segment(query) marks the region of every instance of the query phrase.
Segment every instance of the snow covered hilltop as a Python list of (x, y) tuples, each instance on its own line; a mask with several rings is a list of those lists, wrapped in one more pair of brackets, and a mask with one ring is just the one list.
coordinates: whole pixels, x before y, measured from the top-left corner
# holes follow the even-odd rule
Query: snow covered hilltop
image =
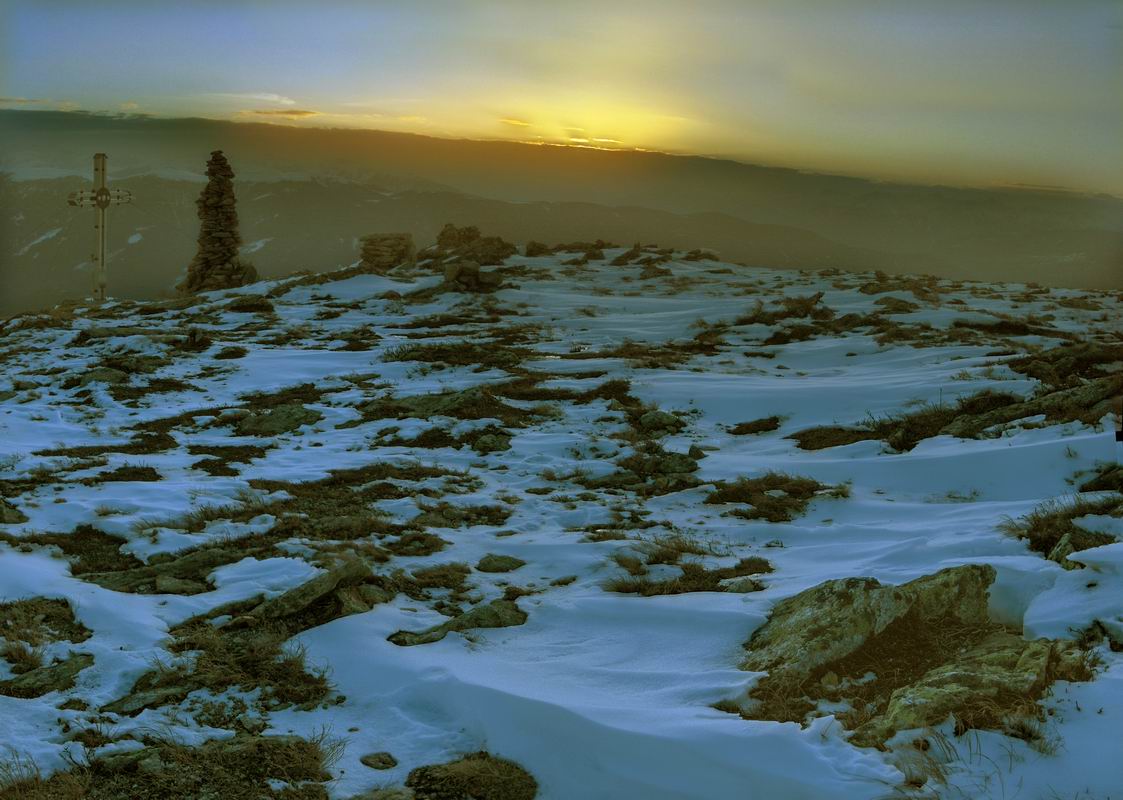
[(542, 800), (645, 798), (1115, 797), (1123, 780), (1117, 747), (1123, 709), (1123, 475), (1115, 461), (1112, 408), (1123, 391), (1123, 295), (873, 274), (768, 271), (719, 262), (707, 255), (591, 243), (445, 266), (436, 258), (380, 276), (347, 271), (274, 280), (174, 301), (63, 308), (8, 319), (0, 329), (0, 798), (224, 797)]

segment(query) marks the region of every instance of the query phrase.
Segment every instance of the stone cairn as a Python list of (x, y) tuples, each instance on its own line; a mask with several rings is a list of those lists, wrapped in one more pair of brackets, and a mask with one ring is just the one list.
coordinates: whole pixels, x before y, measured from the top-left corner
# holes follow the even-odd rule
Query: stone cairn
[(435, 244), (424, 249), (418, 256), (424, 261), (423, 267), (443, 271), (445, 288), (459, 291), (480, 292), (491, 292), (498, 288), (503, 280), (500, 271), (483, 271), (480, 266), (500, 266), (510, 256), (516, 253), (516, 246), (496, 236), (482, 236), (476, 226), (458, 227), (450, 223), (445, 225), (439, 233)]
[(412, 267), (416, 264), (416, 251), (412, 236), (408, 233), (383, 233), (364, 236), (359, 240), (362, 244), (361, 255), (363, 269), (368, 272), (382, 274), (402, 264), (406, 264)]
[(212, 151), (207, 167), (208, 182), (196, 202), (198, 216), (201, 221), (197, 254), (189, 265), (187, 277), (179, 288), (186, 293), (191, 293), (237, 287), (255, 281), (258, 277), (253, 266), (239, 259), (238, 252), (241, 241), (238, 230), (238, 221), (233, 183), (234, 173), (221, 150)]

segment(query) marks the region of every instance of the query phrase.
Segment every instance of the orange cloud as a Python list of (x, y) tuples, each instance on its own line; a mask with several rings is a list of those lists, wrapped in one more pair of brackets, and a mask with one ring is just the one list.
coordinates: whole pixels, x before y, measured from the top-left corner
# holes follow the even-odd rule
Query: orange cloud
[(312, 110), (290, 109), (265, 109), (263, 110), (253, 110), (245, 113), (267, 116), (276, 116), (296, 119), (312, 117), (320, 115), (320, 112)]

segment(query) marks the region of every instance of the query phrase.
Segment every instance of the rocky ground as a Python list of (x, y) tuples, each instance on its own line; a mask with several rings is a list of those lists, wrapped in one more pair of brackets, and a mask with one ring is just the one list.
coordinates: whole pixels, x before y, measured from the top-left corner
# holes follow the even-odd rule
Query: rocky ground
[(596, 243), (530, 248), (531, 256), (472, 252), (472, 273), (431, 260), (381, 277), (345, 271), (275, 280), (177, 301), (76, 306), (6, 320), (0, 336), (0, 798), (519, 798), (1115, 798), (1123, 770), (1113, 753), (1123, 712), (1123, 483), (1111, 430), (1123, 384), (1123, 295), (856, 273), (770, 271), (717, 262), (710, 255)]

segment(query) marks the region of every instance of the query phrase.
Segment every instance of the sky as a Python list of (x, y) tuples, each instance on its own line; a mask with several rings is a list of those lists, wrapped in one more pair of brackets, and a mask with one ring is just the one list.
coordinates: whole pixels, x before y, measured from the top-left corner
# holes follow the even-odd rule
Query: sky
[(0, 0), (0, 107), (206, 117), (306, 126), (374, 128), (439, 136), (722, 156), (757, 163), (899, 180), (974, 185), (1046, 185), (1123, 195), (1123, 2), (1096, 0), (698, 0), (694, 2), (551, 0), (241, 2)]

